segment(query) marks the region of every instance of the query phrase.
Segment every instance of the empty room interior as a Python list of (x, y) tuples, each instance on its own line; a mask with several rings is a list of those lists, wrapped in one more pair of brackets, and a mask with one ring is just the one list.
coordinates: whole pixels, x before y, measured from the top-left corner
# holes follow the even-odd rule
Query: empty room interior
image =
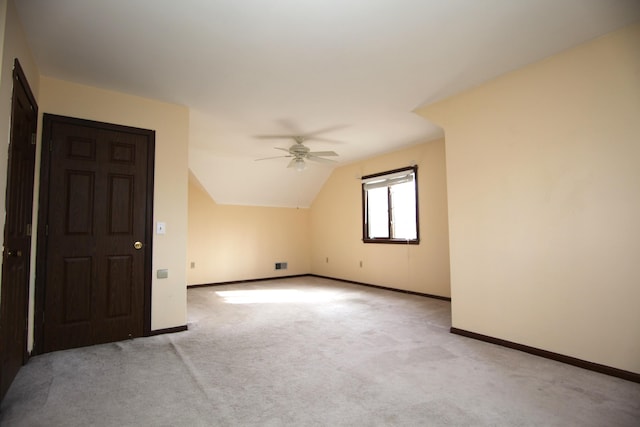
[(0, 151), (0, 184), (5, 202), (2, 278), (0, 284), (1, 425), (36, 425), (640, 425), (640, 3), (634, 0), (442, 1), (165, 1), (0, 0), (0, 132), (7, 148)]

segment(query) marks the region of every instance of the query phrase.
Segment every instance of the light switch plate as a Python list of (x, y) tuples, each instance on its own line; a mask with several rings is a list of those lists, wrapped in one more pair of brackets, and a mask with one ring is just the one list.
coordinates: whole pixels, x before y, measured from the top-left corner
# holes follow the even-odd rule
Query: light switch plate
[(161, 234), (165, 234), (166, 232), (166, 223), (164, 222), (157, 222), (157, 226), (156, 233), (160, 235)]
[(163, 279), (168, 278), (168, 269), (160, 269), (158, 270), (157, 271), (157, 278), (159, 279)]

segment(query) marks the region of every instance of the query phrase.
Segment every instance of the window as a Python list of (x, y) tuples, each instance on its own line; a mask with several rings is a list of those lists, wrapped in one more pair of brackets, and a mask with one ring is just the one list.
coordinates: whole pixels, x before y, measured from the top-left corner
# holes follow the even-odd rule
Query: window
[(400, 243), (419, 244), (417, 172), (416, 166), (362, 177), (363, 217), (363, 242), (368, 243)]

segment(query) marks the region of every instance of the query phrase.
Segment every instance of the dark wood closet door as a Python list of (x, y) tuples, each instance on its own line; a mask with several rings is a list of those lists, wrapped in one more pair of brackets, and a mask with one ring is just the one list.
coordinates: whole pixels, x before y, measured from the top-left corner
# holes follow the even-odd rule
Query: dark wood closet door
[(13, 76), (14, 82), (12, 101), (11, 126), (6, 196), (6, 211), (4, 235), (4, 248), (2, 270), (0, 321), (0, 399), (4, 396), (16, 374), (27, 358), (27, 331), (29, 275), (31, 244), (31, 234), (33, 190), (35, 159), (35, 136), (37, 120), (37, 107), (19, 63), (16, 59)]
[(102, 127), (98, 123), (50, 118), (50, 130), (46, 274), (44, 302), (44, 352), (122, 340), (143, 335), (145, 318), (145, 260), (149, 260), (150, 238), (147, 207), (149, 134), (134, 133)]

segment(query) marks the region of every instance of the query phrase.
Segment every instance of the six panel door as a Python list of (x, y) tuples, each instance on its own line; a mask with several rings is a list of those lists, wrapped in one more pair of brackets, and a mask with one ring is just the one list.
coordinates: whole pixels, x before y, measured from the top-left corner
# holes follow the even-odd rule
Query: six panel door
[(55, 120), (51, 125), (46, 278), (44, 310), (44, 352), (115, 341), (142, 336), (144, 327), (144, 295), (145, 251), (149, 250), (145, 237), (146, 223), (147, 160), (148, 138), (144, 135)]

